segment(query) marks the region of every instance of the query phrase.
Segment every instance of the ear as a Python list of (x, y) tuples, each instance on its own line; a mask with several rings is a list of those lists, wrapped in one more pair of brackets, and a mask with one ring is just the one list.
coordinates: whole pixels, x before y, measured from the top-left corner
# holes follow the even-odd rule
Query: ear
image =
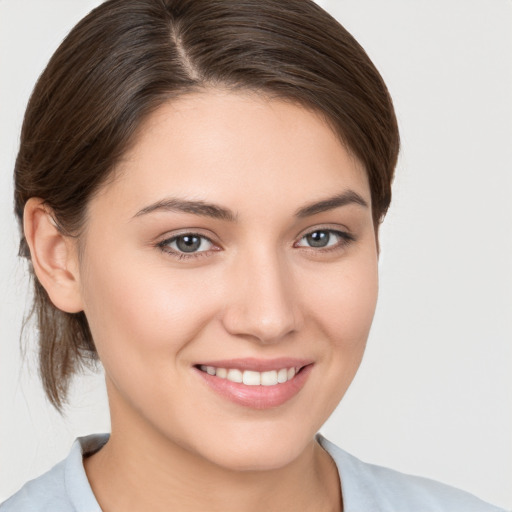
[(53, 218), (51, 211), (40, 198), (30, 198), (25, 205), (24, 214), (24, 231), (31, 255), (31, 259), (36, 276), (48, 294), (51, 301), (58, 309), (70, 313), (75, 313), (83, 310), (79, 276), (78, 254), (75, 240), (61, 232)]

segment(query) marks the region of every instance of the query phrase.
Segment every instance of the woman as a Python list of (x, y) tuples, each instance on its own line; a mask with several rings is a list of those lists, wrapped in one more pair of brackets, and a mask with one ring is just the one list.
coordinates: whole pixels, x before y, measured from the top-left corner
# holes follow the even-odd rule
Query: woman
[(326, 510), (498, 510), (469, 495), (438, 484), (366, 465), (315, 435), (345, 393), (359, 366), (373, 315), (377, 293), (378, 228), (390, 202), (390, 187), (398, 151), (398, 133), (392, 105), (383, 81), (357, 42), (320, 8), (309, 2), (180, 2), (115, 0), (107, 2), (82, 21), (58, 50), (37, 85), (27, 110), (15, 174), (16, 213), (24, 228), (20, 252), (30, 260), (35, 276), (36, 308), (41, 336), (41, 372), (48, 397), (58, 409), (64, 403), (69, 380), (80, 365), (98, 356), (105, 370), (112, 422), (112, 434), (78, 441), (68, 459), (9, 500), (1, 509), (153, 510), (281, 509)]

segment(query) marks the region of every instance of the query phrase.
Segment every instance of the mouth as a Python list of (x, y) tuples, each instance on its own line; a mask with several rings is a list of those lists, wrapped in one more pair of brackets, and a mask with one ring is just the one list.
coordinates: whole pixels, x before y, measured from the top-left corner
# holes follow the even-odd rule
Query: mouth
[(304, 385), (314, 365), (312, 362), (293, 359), (277, 360), (271, 362), (249, 359), (196, 364), (194, 369), (208, 387), (222, 397), (239, 405), (256, 409), (264, 409), (276, 407), (284, 404), (297, 395)]
[(293, 379), (297, 373), (305, 367), (299, 367), (281, 368), (277, 370), (270, 370), (261, 372), (253, 370), (243, 370), (236, 368), (229, 368), (201, 365), (198, 368), (209, 375), (236, 383), (242, 383), (247, 386), (274, 386), (279, 384), (283, 384)]

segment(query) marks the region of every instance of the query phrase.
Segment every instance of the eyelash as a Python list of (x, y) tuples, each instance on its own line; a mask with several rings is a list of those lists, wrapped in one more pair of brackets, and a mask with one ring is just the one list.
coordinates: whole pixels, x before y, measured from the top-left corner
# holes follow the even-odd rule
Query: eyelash
[[(324, 253), (339, 250), (346, 247), (353, 242), (356, 241), (356, 237), (347, 232), (328, 228), (317, 228), (306, 233), (299, 238), (298, 242), (294, 242), (294, 247)], [(220, 249), (212, 249), (196, 252), (184, 253), (168, 247), (181, 237), (197, 237), (210, 243), (215, 247), (215, 243), (208, 237), (199, 233), (189, 232), (184, 232), (161, 241), (157, 243), (157, 247), (162, 251), (181, 261), (184, 260), (194, 259), (211, 256), (213, 251), (214, 253)], [(311, 235), (319, 232), (325, 232), (340, 238), (339, 242), (332, 246), (314, 248), (316, 247), (298, 246), (296, 244)]]

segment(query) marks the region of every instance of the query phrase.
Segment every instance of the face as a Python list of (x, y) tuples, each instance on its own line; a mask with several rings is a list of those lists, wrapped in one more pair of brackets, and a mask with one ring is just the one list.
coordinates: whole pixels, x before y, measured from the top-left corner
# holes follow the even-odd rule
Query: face
[(157, 439), (221, 466), (234, 469), (260, 469), (281, 467), (300, 455), (344, 395), (360, 364), (374, 311), (377, 294), (377, 252), (369, 186), (364, 169), (317, 114), (293, 104), (248, 93), (240, 94), (214, 90), (196, 93), (163, 106), (151, 116), (117, 170), (116, 177), (91, 200), (79, 267), (83, 306), (106, 374), (114, 433)]

